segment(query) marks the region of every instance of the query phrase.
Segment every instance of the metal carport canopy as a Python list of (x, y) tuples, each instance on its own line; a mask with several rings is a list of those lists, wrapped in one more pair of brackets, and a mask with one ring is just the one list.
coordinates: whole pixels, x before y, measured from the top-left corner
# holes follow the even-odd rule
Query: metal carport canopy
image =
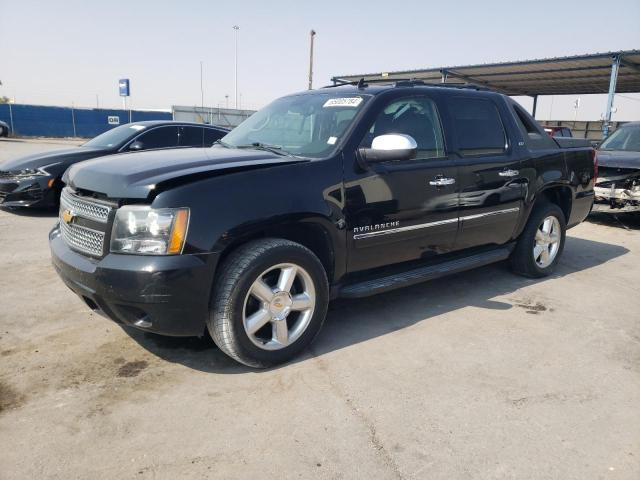
[(430, 83), (473, 84), (483, 86), (508, 95), (517, 96), (521, 95), (534, 97), (542, 95), (593, 94), (609, 93), (612, 76), (612, 67), (619, 59), (619, 68), (617, 74), (617, 83), (614, 87), (616, 93), (631, 93), (640, 92), (640, 50), (621, 51), (513, 62), (432, 68), (391, 72), (341, 75), (332, 78), (333, 82), (365, 80), (396, 79), (415, 79)]

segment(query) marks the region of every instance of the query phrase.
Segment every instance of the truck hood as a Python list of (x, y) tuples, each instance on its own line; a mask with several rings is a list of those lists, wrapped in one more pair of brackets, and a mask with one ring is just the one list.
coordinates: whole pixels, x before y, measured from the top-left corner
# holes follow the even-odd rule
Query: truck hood
[(599, 166), (612, 168), (635, 169), (640, 169), (640, 152), (613, 150), (598, 150), (597, 154), (598, 156), (598, 162)]
[(67, 172), (63, 181), (75, 189), (82, 189), (103, 194), (111, 198), (148, 198), (152, 192), (161, 190), (163, 183), (186, 177), (199, 178), (244, 170), (262, 168), (283, 164), (304, 162), (308, 160), (291, 157), (280, 156), (269, 152), (255, 150), (218, 147), (202, 148), (173, 149), (112, 155), (88, 161), (72, 166)]
[(108, 151), (101, 149), (86, 147), (76, 147), (76, 148), (56, 150), (42, 153), (34, 154), (10, 160), (0, 163), (0, 170), (9, 171), (17, 171), (25, 169), (37, 169), (48, 165), (60, 163), (68, 165), (80, 161), (106, 154)]

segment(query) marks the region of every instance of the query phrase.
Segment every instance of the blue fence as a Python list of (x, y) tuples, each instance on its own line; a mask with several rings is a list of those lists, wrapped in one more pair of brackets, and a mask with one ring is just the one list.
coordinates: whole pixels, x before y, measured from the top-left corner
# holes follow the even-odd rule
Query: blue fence
[[(74, 137), (80, 137), (91, 138), (112, 128), (129, 122), (129, 111), (118, 109), (96, 109), (57, 107), (15, 104), (0, 104), (0, 120), (4, 121), (11, 126), (14, 135), (19, 136)], [(131, 110), (131, 121), (158, 120), (171, 120), (173, 115), (169, 112), (163, 112)]]

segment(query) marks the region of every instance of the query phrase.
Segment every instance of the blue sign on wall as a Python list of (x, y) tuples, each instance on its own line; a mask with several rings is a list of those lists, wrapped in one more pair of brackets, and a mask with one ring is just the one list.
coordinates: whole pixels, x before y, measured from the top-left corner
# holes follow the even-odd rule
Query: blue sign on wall
[(128, 79), (120, 79), (119, 82), (119, 95), (127, 97), (130, 96), (130, 80)]

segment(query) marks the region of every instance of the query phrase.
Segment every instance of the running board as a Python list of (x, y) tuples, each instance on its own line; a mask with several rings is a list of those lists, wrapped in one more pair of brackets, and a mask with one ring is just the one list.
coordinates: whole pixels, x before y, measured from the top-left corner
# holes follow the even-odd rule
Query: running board
[(508, 245), (489, 251), (475, 254), (462, 258), (447, 261), (437, 264), (416, 268), (391, 275), (344, 286), (339, 289), (337, 296), (343, 298), (359, 298), (369, 296), (431, 280), (479, 267), (507, 259), (513, 250), (514, 245)]

